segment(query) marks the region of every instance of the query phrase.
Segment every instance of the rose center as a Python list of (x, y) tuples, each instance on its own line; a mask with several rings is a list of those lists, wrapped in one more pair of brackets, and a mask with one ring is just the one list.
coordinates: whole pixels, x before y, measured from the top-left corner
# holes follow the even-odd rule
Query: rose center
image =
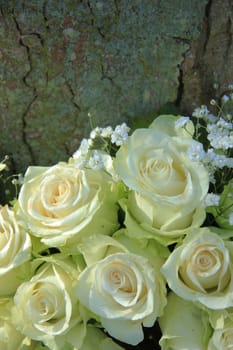
[(120, 271), (119, 270), (115, 270), (110, 273), (110, 279), (114, 286), (115, 285), (119, 291), (120, 289), (121, 291), (130, 293), (132, 291), (132, 287), (129, 279), (127, 275), (126, 275)]
[(230, 276), (230, 272), (226, 257), (221, 250), (217, 249), (217, 247), (211, 245), (203, 244), (195, 248), (192, 252), (190, 258), (184, 261), (179, 270), (180, 275), (184, 282), (190, 287), (196, 290), (203, 292), (210, 292), (216, 290), (223, 290), (229, 282)]
[(67, 184), (63, 183), (59, 183), (54, 186), (53, 186), (52, 190), (48, 199), (50, 204), (53, 205), (57, 205), (64, 197), (67, 192)]

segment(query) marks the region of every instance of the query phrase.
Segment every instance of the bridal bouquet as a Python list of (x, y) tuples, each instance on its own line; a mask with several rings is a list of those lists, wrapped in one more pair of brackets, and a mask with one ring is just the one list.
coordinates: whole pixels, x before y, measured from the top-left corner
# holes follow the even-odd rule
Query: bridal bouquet
[[(49, 167), (39, 166), (29, 166), (24, 176), (18, 179), (19, 193), (13, 201), (2, 206), (0, 210), (0, 349), (23, 350), (94, 350), (144, 349), (145, 333), (148, 328), (153, 332), (160, 331), (159, 347), (164, 350), (173, 349), (205, 350), (228, 349), (233, 346), (233, 185), (232, 175), (233, 161), (232, 155), (233, 139), (232, 116), (226, 109), (232, 97), (224, 95), (221, 106), (214, 100), (210, 101), (217, 112), (213, 114), (204, 106), (195, 110), (192, 117), (168, 115), (160, 115), (148, 126), (132, 130), (124, 123), (115, 127), (93, 128), (89, 138), (83, 139), (78, 150), (68, 160)], [(1, 163), (0, 174), (4, 173), (4, 163)]]

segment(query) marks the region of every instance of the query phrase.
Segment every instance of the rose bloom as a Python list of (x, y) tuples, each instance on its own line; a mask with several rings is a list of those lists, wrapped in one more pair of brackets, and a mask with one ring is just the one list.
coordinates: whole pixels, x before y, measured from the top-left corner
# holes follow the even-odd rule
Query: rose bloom
[(31, 242), (29, 234), (19, 225), (16, 219), (14, 211), (6, 205), (0, 209), (0, 296), (6, 296), (14, 293), (19, 284), (26, 278), (30, 278), (30, 265), (29, 261), (31, 257)]
[(227, 307), (233, 306), (233, 270), (231, 258), (233, 251), (233, 247), (232, 242), (226, 242), (219, 236), (206, 227), (194, 230), (186, 236), (182, 244), (177, 246), (170, 255), (165, 263), (162, 267), (162, 271), (167, 281), (169, 286), (177, 295), (186, 300), (197, 301), (211, 309), (223, 309)]
[(172, 292), (168, 296), (168, 301), (163, 314), (159, 319), (159, 324), (162, 332), (162, 336), (159, 342), (162, 350), (182, 350), (186, 349), (191, 350), (206, 350), (212, 331), (209, 321), (209, 317), (207, 312), (197, 306), (195, 303), (182, 299)]
[(129, 137), (128, 142), (121, 146), (116, 155), (116, 168), (123, 182), (129, 187), (130, 191), (128, 200), (123, 201), (123, 205), (132, 217), (145, 227), (145, 229), (150, 230), (156, 235), (169, 236), (180, 236), (184, 230), (191, 226), (198, 227), (202, 224), (205, 218), (205, 213), (203, 208), (201, 208), (201, 202), (207, 193), (209, 184), (209, 179), (207, 171), (200, 163), (191, 161), (188, 156), (188, 151), (191, 146), (198, 144), (187, 132), (179, 136), (175, 131), (175, 122), (177, 118), (170, 116), (162, 116), (157, 118), (150, 128), (142, 129), (138, 129)]
[(95, 231), (101, 233), (110, 234), (118, 227), (117, 220), (116, 191), (110, 176), (101, 171), (96, 171), (89, 169), (80, 169), (71, 164), (62, 163), (51, 167), (41, 167), (33, 166), (28, 168), (25, 176), (24, 183), (20, 191), (18, 201), (18, 214), (24, 225), (29, 228), (32, 234), (40, 238), (43, 243), (50, 246), (60, 246), (66, 244), (67, 240), (79, 238), (82, 235), (89, 234)]
[(30, 339), (34, 340), (41, 341), (50, 349), (55, 350), (64, 349), (66, 344), (68, 349), (70, 345), (80, 348), (84, 339), (86, 330), (86, 325), (83, 320), (84, 314), (80, 308), (72, 286), (78, 277), (78, 270), (70, 260), (57, 257), (50, 256), (49, 258), (39, 259), (38, 262), (39, 268), (30, 281), (25, 282), (20, 285), (17, 290), (14, 297), (13, 320), (15, 327)]
[(165, 304), (164, 288), (165, 284), (160, 274), (155, 271), (148, 259), (139, 255), (127, 252), (120, 252), (111, 254), (95, 263), (88, 266), (81, 272), (77, 281), (76, 292), (79, 299), (88, 309), (94, 313), (105, 329), (110, 335), (119, 340), (129, 344), (135, 345), (142, 341), (144, 336), (142, 326), (149, 327), (153, 326), (158, 316), (162, 314), (162, 310)]

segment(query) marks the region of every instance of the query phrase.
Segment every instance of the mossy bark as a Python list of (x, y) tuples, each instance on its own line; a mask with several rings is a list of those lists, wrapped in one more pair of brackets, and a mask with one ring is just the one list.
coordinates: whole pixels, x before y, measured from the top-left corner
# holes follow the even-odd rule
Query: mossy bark
[[(219, 96), (226, 91), (233, 78), (233, 57), (232, 34), (233, 6), (231, 0), (135, 0), (131, 1), (123, 0), (63, 0), (0, 0), (0, 148), (0, 158), (9, 153), (13, 163), (14, 171), (24, 171), (29, 164), (51, 165), (60, 160), (66, 160), (77, 148), (82, 138), (88, 136), (91, 127), (88, 115), (92, 116), (94, 125), (104, 126), (109, 124), (113, 125), (125, 121), (132, 125), (135, 118), (143, 120), (146, 116), (157, 112), (168, 103), (174, 104), (182, 114), (190, 114), (195, 107)], [(214, 83), (218, 83), (218, 88), (214, 89)]]
[(90, 125), (88, 115), (92, 116), (95, 125), (103, 126), (109, 124), (113, 125), (125, 121), (129, 123), (136, 117), (142, 118), (146, 115), (157, 111), (168, 102), (179, 104), (182, 96), (182, 65), (193, 43), (200, 37), (207, 4), (207, 0), (149, 0), (141, 1), (111, 0), (107, 1), (85, 0), (81, 1), (33, 0), (0, 0), (0, 118), (1, 124), (0, 155), (10, 154), (16, 171), (22, 171), (30, 164), (51, 165), (60, 160), (64, 160), (76, 150), (82, 137), (88, 136)]

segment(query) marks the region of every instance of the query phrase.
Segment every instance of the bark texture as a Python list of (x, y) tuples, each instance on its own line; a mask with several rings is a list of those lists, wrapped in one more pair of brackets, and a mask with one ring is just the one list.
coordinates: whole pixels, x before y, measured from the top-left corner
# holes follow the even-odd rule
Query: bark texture
[[(199, 50), (199, 40), (203, 35), (203, 20), (206, 24), (203, 52), (205, 56), (201, 58), (208, 65), (210, 46), (215, 44), (208, 39), (213, 26), (209, 22), (213, 5), (205, 0), (194, 1), (190, 0), (107, 0), (60, 1), (54, 0), (8, 0), (0, 0), (0, 118), (1, 124), (0, 155), (11, 154), (16, 171), (22, 171), (30, 164), (50, 165), (65, 159), (77, 149), (82, 137), (87, 136), (91, 128), (87, 114), (91, 114), (95, 125), (104, 126), (108, 124), (114, 125), (124, 121), (130, 123), (136, 117), (143, 118), (149, 114), (157, 111), (168, 102), (180, 104), (186, 108), (190, 93), (195, 94), (189, 84), (190, 74), (200, 95), (204, 83), (202, 75), (198, 80), (193, 72)], [(225, 59), (229, 56), (230, 46), (230, 22), (226, 19), (225, 31), (221, 37), (227, 37)], [(216, 1), (215, 6), (220, 5), (221, 1)]]

